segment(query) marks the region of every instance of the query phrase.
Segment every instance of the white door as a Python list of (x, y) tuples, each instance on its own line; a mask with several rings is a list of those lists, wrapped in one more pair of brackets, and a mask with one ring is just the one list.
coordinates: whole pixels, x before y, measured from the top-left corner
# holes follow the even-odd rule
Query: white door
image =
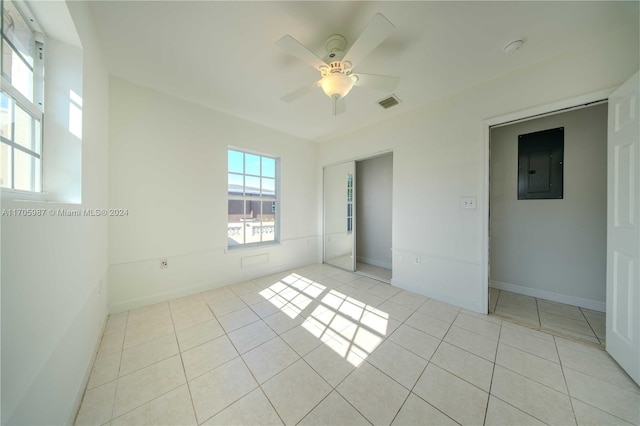
[(632, 77), (609, 97), (608, 130), (608, 179), (607, 250), (607, 281), (606, 350), (636, 382), (640, 384), (640, 118), (640, 72)]

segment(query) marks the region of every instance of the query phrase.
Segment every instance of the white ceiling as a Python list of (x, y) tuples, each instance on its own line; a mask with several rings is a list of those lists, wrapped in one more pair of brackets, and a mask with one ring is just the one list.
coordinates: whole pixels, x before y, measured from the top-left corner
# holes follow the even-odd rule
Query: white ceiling
[[(623, 26), (638, 25), (638, 2), (479, 2), (346, 2), (287, 1), (283, 2), (205, 1), (92, 1), (92, 9), (110, 71), (113, 75), (306, 139), (320, 141), (363, 126), (525, 67), (563, 55)], [(347, 112), (335, 117), (331, 115), (331, 102), (319, 88), (290, 104), (280, 101), (281, 96), (319, 79), (318, 71), (278, 48), (275, 43), (283, 35), (290, 34), (321, 57), (325, 55), (324, 44), (327, 36), (337, 33), (346, 36), (349, 47), (377, 12), (383, 13), (395, 26), (397, 30), (357, 66), (358, 72), (399, 76), (401, 80), (394, 92), (402, 103), (387, 111), (376, 104), (389, 94), (356, 86), (346, 98)], [(525, 37), (525, 46), (513, 55), (504, 55), (502, 48), (507, 42)]]

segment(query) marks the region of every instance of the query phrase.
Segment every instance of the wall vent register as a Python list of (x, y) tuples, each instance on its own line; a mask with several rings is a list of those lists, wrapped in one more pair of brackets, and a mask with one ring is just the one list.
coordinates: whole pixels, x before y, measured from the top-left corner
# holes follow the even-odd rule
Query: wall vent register
[(399, 102), (398, 98), (393, 95), (390, 96), (378, 102), (379, 105), (385, 109), (388, 109), (399, 104)]

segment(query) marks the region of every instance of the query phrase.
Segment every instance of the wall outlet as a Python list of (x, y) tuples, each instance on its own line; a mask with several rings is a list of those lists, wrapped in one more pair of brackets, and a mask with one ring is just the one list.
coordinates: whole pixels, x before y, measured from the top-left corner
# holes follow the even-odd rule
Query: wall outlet
[(160, 269), (164, 269), (168, 268), (168, 260), (165, 258), (164, 258), (160, 260)]
[(414, 259), (415, 266), (416, 265), (421, 265), (421, 258), (419, 256), (415, 256)]
[(476, 205), (477, 199), (476, 197), (461, 197), (461, 207), (464, 209), (476, 209)]

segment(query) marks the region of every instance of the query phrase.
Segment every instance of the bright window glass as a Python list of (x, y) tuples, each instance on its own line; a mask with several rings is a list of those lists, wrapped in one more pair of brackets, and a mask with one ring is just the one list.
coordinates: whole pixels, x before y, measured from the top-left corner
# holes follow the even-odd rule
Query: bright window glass
[(2, 0), (2, 38), (1, 49), (2, 91), (0, 95), (0, 187), (35, 192), (42, 192), (41, 161), (42, 146), (41, 125), (43, 119), (42, 108), (42, 96), (44, 83), (42, 66), (43, 45), (36, 41), (36, 35), (14, 2), (10, 0)]
[(232, 149), (228, 149), (228, 247), (278, 242), (278, 191), (277, 187), (278, 177), (278, 159), (271, 157)]

